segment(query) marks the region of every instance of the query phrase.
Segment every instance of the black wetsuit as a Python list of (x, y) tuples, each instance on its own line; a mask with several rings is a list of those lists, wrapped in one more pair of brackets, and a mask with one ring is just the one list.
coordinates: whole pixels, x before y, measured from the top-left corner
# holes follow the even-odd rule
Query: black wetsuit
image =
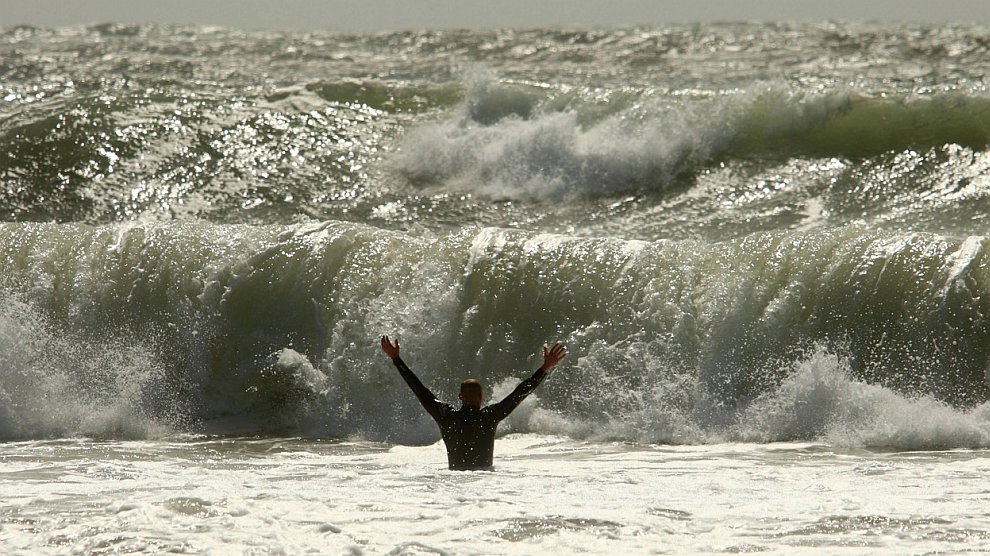
[(494, 442), (497, 424), (506, 417), (546, 378), (547, 374), (542, 368), (538, 369), (533, 376), (522, 382), (504, 399), (498, 403), (481, 408), (464, 405), (456, 411), (452, 405), (439, 401), (433, 394), (406, 365), (399, 357), (392, 360), (400, 374), (415, 394), (423, 406), (438, 424), (447, 450), (449, 470), (467, 470), (490, 469), (493, 463)]

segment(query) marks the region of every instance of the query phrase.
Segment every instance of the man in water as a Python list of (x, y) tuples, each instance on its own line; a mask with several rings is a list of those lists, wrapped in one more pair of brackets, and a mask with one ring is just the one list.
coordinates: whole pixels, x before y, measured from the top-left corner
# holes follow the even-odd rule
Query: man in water
[(506, 417), (551, 373), (553, 369), (567, 354), (562, 343), (555, 343), (551, 349), (543, 348), (544, 362), (534, 375), (522, 382), (503, 400), (495, 404), (482, 407), (484, 396), (481, 384), (476, 379), (467, 379), (462, 383), (459, 395), (462, 405), (460, 409), (455, 410), (453, 406), (439, 401), (400, 358), (398, 341), (393, 343), (388, 336), (381, 336), (381, 349), (391, 359), (403, 378), (426, 410), (437, 423), (447, 450), (449, 470), (483, 470), (492, 469), (495, 434), (498, 423)]

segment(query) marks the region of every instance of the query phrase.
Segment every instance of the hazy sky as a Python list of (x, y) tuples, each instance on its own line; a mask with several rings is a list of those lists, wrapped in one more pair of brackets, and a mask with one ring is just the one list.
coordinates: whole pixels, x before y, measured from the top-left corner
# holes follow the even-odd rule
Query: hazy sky
[(0, 26), (23, 24), (50, 26), (75, 25), (102, 22), (137, 23), (189, 23), (251, 28), (318, 29), (356, 31), (461, 27), (470, 28), (565, 26), (609, 26), (635, 24), (754, 20), (772, 21), (793, 20), (817, 21), (828, 20), (967, 21), (990, 22), (990, 0), (599, 0), (184, 0), (0, 0)]

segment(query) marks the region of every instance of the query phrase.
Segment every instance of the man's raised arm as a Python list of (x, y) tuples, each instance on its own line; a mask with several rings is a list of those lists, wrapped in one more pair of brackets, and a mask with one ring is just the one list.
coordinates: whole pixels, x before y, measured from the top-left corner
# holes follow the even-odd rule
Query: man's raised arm
[(505, 398), (492, 406), (493, 416), (500, 421), (508, 416), (546, 377), (550, 375), (555, 366), (566, 356), (566, 348), (559, 342), (548, 350), (544, 345), (543, 350), (544, 359), (543, 363), (531, 377), (522, 382)]
[(398, 341), (392, 342), (389, 337), (386, 335), (381, 337), (381, 349), (387, 356), (391, 358), (398, 371), (407, 384), (412, 390), (421, 404), (434, 419), (438, 419), (442, 415), (445, 404), (436, 399), (435, 395), (425, 386), (400, 358), (400, 349)]

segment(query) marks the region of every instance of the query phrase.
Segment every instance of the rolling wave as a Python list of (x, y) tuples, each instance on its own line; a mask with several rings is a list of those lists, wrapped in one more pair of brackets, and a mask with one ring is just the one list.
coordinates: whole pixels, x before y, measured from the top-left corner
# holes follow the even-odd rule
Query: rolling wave
[[(343, 216), (339, 202), (350, 203), (351, 210), (368, 212), (378, 205), (376, 189), (401, 187), (387, 177), (392, 170), (421, 191), (454, 190), (499, 199), (593, 198), (691, 188), (699, 174), (732, 164), (771, 168), (796, 160), (815, 161), (837, 159), (865, 169), (885, 157), (906, 153), (929, 153), (955, 146), (982, 154), (990, 138), (990, 99), (959, 93), (880, 98), (849, 92), (808, 95), (773, 86), (686, 100), (648, 91), (616, 92), (604, 101), (590, 95), (501, 82), (482, 72), (457, 85), (401, 85), (370, 81), (322, 81), (262, 94), (181, 93), (167, 87), (153, 91), (105, 90), (29, 103), (4, 115), (0, 135), (0, 172), (7, 185), (1, 208), (5, 219), (103, 222), (142, 219), (200, 218), (275, 223), (310, 214), (308, 207), (323, 207), (326, 213)], [(929, 189), (931, 183), (919, 178), (915, 187)]]
[(925, 152), (951, 145), (982, 151), (990, 141), (990, 98), (954, 93), (912, 97), (878, 98), (847, 91), (812, 95), (797, 93), (776, 86), (758, 87), (748, 91), (683, 101), (643, 94), (635, 98), (619, 95), (607, 104), (575, 102), (572, 98), (547, 98), (523, 87), (485, 83), (471, 86), (463, 108), (446, 121), (422, 126), (407, 137), (396, 167), (413, 182), (428, 186), (437, 184), (497, 197), (516, 198), (612, 195), (632, 190), (662, 190), (691, 181), (699, 172), (737, 160), (777, 163), (791, 159), (841, 159), (860, 162), (890, 153)]
[[(269, 227), (198, 224), (109, 226), (5, 224), (1, 228), (4, 299), (0, 336), (6, 355), (0, 433), (6, 438), (80, 435), (140, 436), (172, 431), (268, 431), (428, 442), (436, 433), (378, 350), (375, 339), (384, 332), (399, 335), (407, 361), (439, 395), (453, 391), (466, 372), (476, 374), (498, 394), (536, 367), (539, 346), (560, 339), (572, 350), (568, 365), (507, 426), (511, 429), (649, 441), (696, 443), (729, 439), (810, 440), (838, 434), (852, 445), (919, 447), (924, 441), (904, 430), (888, 434), (881, 430), (884, 412), (958, 415), (957, 426), (974, 427), (990, 393), (985, 377), (988, 359), (987, 240), (979, 236), (960, 241), (924, 234), (887, 234), (854, 227), (811, 233), (767, 233), (722, 243), (593, 239), (496, 229), (466, 229), (444, 236), (398, 233), (339, 221), (305, 226)], [(986, 445), (946, 424), (951, 431), (930, 441), (935, 445)], [(863, 396), (882, 403), (864, 411)]]

